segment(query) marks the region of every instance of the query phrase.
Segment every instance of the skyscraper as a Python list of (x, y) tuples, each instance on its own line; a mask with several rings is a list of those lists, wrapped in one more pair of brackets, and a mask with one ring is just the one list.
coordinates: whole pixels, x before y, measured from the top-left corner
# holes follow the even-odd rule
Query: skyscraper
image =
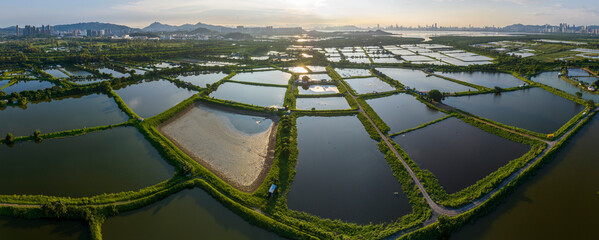
[(16, 35), (18, 38), (19, 34), (19, 27), (20, 26), (16, 25)]

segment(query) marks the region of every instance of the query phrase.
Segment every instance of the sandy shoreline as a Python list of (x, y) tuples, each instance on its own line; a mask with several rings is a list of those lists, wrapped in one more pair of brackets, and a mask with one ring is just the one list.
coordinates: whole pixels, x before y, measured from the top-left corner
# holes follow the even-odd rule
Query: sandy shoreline
[[(262, 113), (258, 113), (198, 102), (194, 104), (159, 126), (158, 131), (171, 141), (186, 154), (229, 184), (234, 187), (245, 192), (253, 192), (260, 186), (271, 168), (274, 157), (277, 130), (279, 117)], [(236, 114), (245, 117), (259, 117), (266, 118), (272, 122), (267, 130), (262, 129), (257, 133), (248, 134), (235, 129), (227, 118), (212, 113), (212, 111), (223, 111), (229, 114)]]

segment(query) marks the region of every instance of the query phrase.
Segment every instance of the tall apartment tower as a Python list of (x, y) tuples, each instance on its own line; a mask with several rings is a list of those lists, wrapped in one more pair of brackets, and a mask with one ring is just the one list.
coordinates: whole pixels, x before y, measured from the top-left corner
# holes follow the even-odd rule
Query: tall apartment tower
[(19, 34), (19, 27), (20, 26), (16, 25), (16, 35), (18, 38)]

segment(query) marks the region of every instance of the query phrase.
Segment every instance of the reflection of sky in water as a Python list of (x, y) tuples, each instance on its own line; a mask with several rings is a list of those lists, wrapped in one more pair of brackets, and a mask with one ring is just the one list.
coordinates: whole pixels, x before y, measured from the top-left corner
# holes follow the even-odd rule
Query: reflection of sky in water
[(205, 111), (213, 114), (228, 121), (235, 129), (241, 132), (248, 134), (255, 134), (264, 132), (268, 130), (273, 122), (271, 119), (263, 117), (253, 116), (247, 115), (237, 114), (215, 109), (201, 105), (197, 106), (197, 107)]

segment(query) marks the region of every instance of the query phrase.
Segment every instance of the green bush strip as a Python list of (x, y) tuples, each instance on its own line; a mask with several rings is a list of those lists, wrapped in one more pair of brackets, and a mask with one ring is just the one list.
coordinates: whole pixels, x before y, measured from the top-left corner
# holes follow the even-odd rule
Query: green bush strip
[(451, 115), (447, 115), (445, 116), (440, 118), (429, 122), (425, 123), (413, 128), (408, 129), (398, 132), (394, 133), (389, 135), (389, 137), (393, 137), (399, 135), (405, 134), (428, 126), (439, 122), (449, 118), (454, 117)]

